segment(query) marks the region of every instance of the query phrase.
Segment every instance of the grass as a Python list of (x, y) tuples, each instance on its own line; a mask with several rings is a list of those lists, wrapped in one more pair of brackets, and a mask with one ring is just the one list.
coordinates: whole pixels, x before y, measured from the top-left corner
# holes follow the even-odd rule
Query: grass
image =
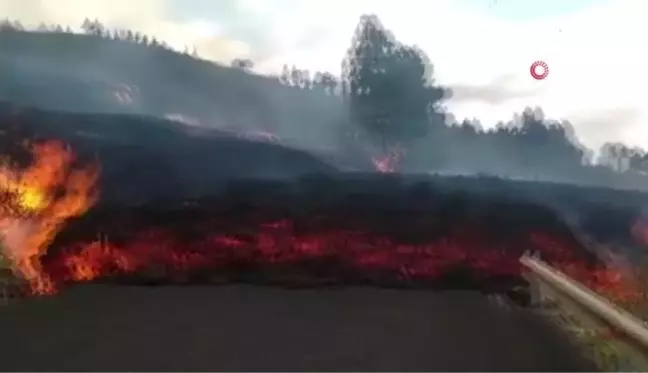
[(585, 311), (574, 301), (558, 292), (551, 292), (550, 297), (556, 302), (554, 306), (546, 309), (551, 320), (566, 331), (574, 343), (582, 348), (585, 355), (602, 371), (645, 371), (648, 363), (642, 353), (635, 344), (622, 335), (615, 333), (597, 317)]

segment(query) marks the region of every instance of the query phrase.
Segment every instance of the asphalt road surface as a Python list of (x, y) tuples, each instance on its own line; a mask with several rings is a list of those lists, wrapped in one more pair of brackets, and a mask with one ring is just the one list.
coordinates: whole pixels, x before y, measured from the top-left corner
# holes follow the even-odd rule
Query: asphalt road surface
[(547, 322), (529, 312), (508, 307), (503, 301), (474, 292), (451, 291), (445, 292), (394, 290), (362, 288), (291, 290), (246, 286), (131, 287), (88, 285), (69, 290), (55, 297), (27, 300), (0, 309), (0, 371), (201, 371), (209, 370), (248, 371), (440, 371), (594, 371), (594, 366), (584, 360), (573, 346)]

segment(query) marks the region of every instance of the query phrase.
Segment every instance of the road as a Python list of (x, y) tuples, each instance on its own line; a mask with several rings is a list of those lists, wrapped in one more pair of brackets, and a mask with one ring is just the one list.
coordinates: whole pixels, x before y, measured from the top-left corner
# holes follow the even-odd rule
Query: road
[(71, 289), (54, 297), (28, 300), (0, 309), (0, 369), (4, 371), (219, 371), (283, 371), (287, 370), (324, 371), (589, 371), (595, 370), (564, 337), (544, 320), (528, 311), (511, 308), (478, 292), (452, 291), (442, 292), (364, 288), (289, 290), (238, 285), (234, 286), (140, 287), (87, 285)]

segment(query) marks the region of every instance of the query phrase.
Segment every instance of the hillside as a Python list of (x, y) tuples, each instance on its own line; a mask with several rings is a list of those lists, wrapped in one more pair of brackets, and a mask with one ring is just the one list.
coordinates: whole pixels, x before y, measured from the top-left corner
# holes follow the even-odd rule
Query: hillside
[(397, 202), (403, 198), (415, 198), (421, 193), (464, 193), (492, 200), (512, 200), (522, 203), (532, 203), (548, 207), (561, 215), (563, 220), (600, 242), (609, 243), (631, 249), (639, 246), (630, 235), (630, 228), (641, 215), (643, 207), (648, 205), (648, 193), (535, 181), (518, 181), (486, 176), (379, 175), (372, 173), (339, 173), (336, 166), (311, 154), (274, 144), (236, 138), (223, 131), (196, 131), (194, 127), (171, 121), (136, 115), (114, 114), (79, 114), (31, 109), (18, 109), (13, 105), (0, 102), (0, 147), (13, 150), (18, 155), (22, 148), (15, 146), (25, 139), (58, 139), (66, 142), (85, 159), (98, 159), (101, 166), (101, 204), (148, 203), (157, 200), (182, 200), (220, 195), (233, 182), (255, 179), (272, 181), (247, 184), (236, 184), (249, 203), (264, 205), (282, 195), (290, 195), (303, 186), (312, 193), (312, 198), (320, 199), (327, 195), (334, 199), (349, 195), (376, 194)]
[(309, 154), (272, 143), (257, 142), (233, 137), (226, 133), (215, 131), (197, 134), (181, 123), (150, 117), (120, 114), (77, 114), (29, 109), (17, 109), (12, 105), (0, 102), (0, 144), (4, 153), (9, 152), (20, 160), (22, 147), (16, 145), (25, 140), (61, 140), (70, 145), (83, 160), (99, 160), (101, 171), (102, 202), (119, 201), (123, 203), (137, 203), (158, 198), (187, 198), (192, 196), (215, 193), (230, 180), (250, 178), (263, 179), (292, 178), (313, 173), (320, 174), (335, 172), (336, 168)]
[(26, 32), (0, 33), (0, 101), (7, 101), (20, 105), (73, 112), (128, 113), (162, 117), (170, 115), (186, 117), (211, 127), (246, 129), (263, 129), (276, 134), (295, 146), (315, 149), (319, 146), (326, 148), (337, 141), (336, 132), (330, 129), (346, 121), (341, 99), (319, 91), (306, 91), (281, 85), (278, 79), (251, 74), (160, 48), (151, 48), (127, 42), (99, 38), (87, 35)]

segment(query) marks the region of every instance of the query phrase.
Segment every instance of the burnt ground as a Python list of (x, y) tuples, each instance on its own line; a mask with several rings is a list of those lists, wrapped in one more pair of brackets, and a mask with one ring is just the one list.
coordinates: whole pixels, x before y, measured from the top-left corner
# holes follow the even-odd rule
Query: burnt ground
[(346, 371), (590, 371), (595, 370), (564, 337), (537, 316), (526, 310), (496, 306), (483, 294), (473, 291), (453, 291), (391, 290), (366, 287), (287, 290), (276, 288), (238, 285), (224, 286), (178, 286), (150, 287), (85, 285), (70, 289), (55, 297), (26, 300), (0, 309), (0, 327), (1, 371), (202, 371), (208, 370), (257, 371), (263, 370)]

